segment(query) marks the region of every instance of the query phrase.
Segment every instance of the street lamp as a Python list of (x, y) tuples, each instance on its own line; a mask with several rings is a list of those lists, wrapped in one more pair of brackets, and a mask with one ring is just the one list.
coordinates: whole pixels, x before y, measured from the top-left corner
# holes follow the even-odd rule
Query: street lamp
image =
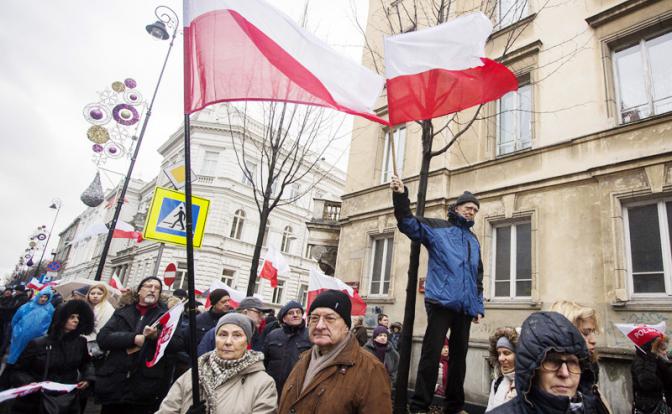
[(47, 249), (51, 234), (52, 234), (57, 218), (61, 208), (62, 204), (61, 200), (55, 197), (49, 207), (51, 209), (55, 209), (56, 213), (50, 229), (48, 233), (46, 241), (43, 249), (41, 255), (40, 259), (36, 266), (34, 274), (34, 278), (39, 276), (40, 266), (44, 257), (44, 255)]
[(123, 184), (122, 189), (117, 198), (117, 203), (112, 221), (111, 221), (106, 239), (95, 276), (96, 281), (100, 282), (116, 224), (119, 218), (125, 196), (139, 151), (151, 113), (154, 102), (172, 49), (179, 25), (179, 19), (176, 13), (170, 8), (166, 6), (158, 6), (155, 10), (155, 14), (158, 20), (154, 23), (146, 26), (147, 32), (156, 39), (162, 40), (166, 40), (170, 37), (166, 28), (172, 29), (172, 37), (149, 105), (143, 123)]

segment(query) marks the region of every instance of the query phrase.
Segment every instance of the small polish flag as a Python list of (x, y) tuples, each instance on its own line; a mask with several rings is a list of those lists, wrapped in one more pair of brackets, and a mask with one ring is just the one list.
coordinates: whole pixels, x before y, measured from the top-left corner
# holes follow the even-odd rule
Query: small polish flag
[(178, 327), (179, 321), (184, 309), (184, 302), (180, 302), (160, 317), (158, 324), (161, 328), (157, 341), (156, 350), (154, 356), (151, 361), (146, 361), (146, 367), (153, 367), (161, 358), (164, 354), (164, 352)]
[(309, 309), (311, 304), (317, 295), (326, 290), (338, 290), (347, 294), (350, 298), (352, 306), (351, 315), (365, 315), (367, 306), (363, 299), (359, 296), (357, 291), (336, 277), (328, 276), (314, 269), (310, 271), (310, 275), (306, 309)]
[(666, 329), (666, 322), (664, 321), (654, 325), (641, 324), (637, 325), (633, 324), (614, 324), (622, 333), (634, 343), (637, 348), (645, 352), (642, 347), (656, 338), (665, 335)]
[(44, 286), (44, 284), (40, 282), (37, 278), (33, 277), (28, 283), (26, 286), (31, 289), (41, 290)]
[(113, 238), (122, 238), (135, 239), (139, 243), (143, 241), (142, 232), (136, 231), (133, 226), (120, 220), (118, 220), (113, 233)]
[(485, 46), (493, 28), (489, 19), (481, 12), (466, 14), (440, 25), (418, 31), (391, 36), (384, 38), (385, 64), (389, 119), (391, 126), (411, 121), (432, 119), (497, 99), (508, 92), (517, 90), (518, 82), (512, 72), (503, 65), (485, 57)]
[(119, 278), (117, 273), (114, 273), (108, 282), (108, 284), (112, 287), (121, 291), (124, 291), (125, 289), (122, 283)]
[(267, 253), (258, 276), (262, 278), (270, 280), (271, 286), (276, 289), (278, 283), (278, 275), (287, 275), (290, 271), (289, 265), (283, 255), (278, 250), (271, 246), (268, 248)]

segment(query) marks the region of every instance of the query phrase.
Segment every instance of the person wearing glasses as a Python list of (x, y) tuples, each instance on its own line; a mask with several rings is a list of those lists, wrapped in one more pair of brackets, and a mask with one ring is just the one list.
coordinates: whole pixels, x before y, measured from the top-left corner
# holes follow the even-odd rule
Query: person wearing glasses
[(399, 177), (392, 175), (390, 185), (393, 195), (394, 212), (399, 230), (413, 241), (424, 244), (428, 254), (428, 268), (425, 285), (425, 307), (427, 314), (427, 326), (423, 339), (415, 389), (410, 406), (410, 413), (426, 413), (433, 400), (438, 373), (436, 366), (446, 337), (449, 330), (449, 355), (450, 365), (445, 393), (444, 412), (450, 414), (463, 412), (465, 402), (464, 385), (470, 328), (472, 323), (479, 323), (484, 316), (483, 293), (483, 270), (479, 241), (471, 229), (480, 207), (480, 202), (471, 192), (465, 191), (449, 209), (447, 220), (432, 218), (415, 217), (411, 212), (408, 191)]
[(535, 312), (523, 322), (521, 333), (516, 346), (515, 369), (515, 385), (517, 394), (515, 398), (493, 409), (489, 414), (549, 414), (553, 413), (590, 414), (605, 414), (594, 395), (582, 392), (579, 387), (583, 375), (592, 375), (589, 351), (582, 335), (568, 319), (556, 312)]
[(326, 290), (318, 295), (311, 303), (307, 319), (310, 340), (313, 345), (309, 351), (303, 353), (284, 384), (279, 406), (278, 414), (312, 413), (317, 414), (346, 414), (350, 413), (387, 414), (392, 413), (391, 388), (385, 367), (374, 355), (362, 348), (350, 331), (352, 306), (349, 298), (345, 293), (335, 290)]

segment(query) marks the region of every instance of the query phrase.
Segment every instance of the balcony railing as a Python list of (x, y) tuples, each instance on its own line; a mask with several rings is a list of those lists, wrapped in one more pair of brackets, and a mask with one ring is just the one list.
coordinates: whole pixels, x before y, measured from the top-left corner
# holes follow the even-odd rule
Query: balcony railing
[(338, 221), (340, 218), (341, 202), (333, 202), (325, 201), (323, 211), (322, 219), (330, 221)]

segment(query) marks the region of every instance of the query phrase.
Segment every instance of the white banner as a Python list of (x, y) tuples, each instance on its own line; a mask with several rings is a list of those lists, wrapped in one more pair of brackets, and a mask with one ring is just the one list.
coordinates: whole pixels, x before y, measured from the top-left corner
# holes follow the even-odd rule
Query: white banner
[(159, 319), (159, 323), (162, 327), (161, 332), (158, 338), (156, 350), (153, 360), (145, 362), (147, 367), (152, 367), (160, 360), (164, 353), (167, 346), (178, 327), (179, 321), (184, 309), (184, 302), (181, 302), (174, 306)]
[(62, 392), (66, 393), (70, 392), (76, 388), (76, 384), (65, 384), (48, 381), (43, 381), (45, 382), (34, 383), (11, 389), (0, 392), (0, 403), (5, 401), (34, 393), (43, 389), (51, 391)]

